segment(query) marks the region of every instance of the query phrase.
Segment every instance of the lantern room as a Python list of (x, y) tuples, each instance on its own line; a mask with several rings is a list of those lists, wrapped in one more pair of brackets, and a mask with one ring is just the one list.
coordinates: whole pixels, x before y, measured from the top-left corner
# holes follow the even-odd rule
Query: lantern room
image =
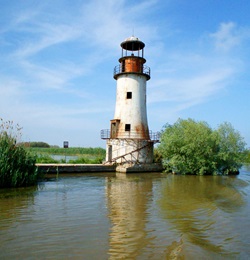
[(151, 79), (150, 78), (150, 69), (148, 66), (144, 65), (146, 63), (146, 59), (144, 59), (144, 50), (145, 44), (136, 37), (133, 36), (128, 38), (120, 44), (120, 45), (122, 49), (122, 55), (119, 61), (120, 64), (115, 67), (114, 70), (114, 77), (116, 80), (118, 76), (125, 73), (129, 73), (142, 74), (146, 76), (147, 80)]

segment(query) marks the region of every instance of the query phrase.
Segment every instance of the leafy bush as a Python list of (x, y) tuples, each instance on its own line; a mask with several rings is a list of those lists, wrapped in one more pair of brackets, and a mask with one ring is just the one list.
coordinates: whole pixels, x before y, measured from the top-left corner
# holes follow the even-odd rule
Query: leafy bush
[(7, 187), (16, 187), (34, 185), (37, 181), (38, 176), (35, 164), (35, 157), (30, 155), (25, 149), (21, 146), (16, 145), (17, 141), (17, 136), (14, 136), (13, 131), (17, 130), (19, 132), (21, 128), (19, 128), (18, 124), (15, 128), (12, 121), (5, 122), (1, 118), (0, 131), (0, 188)]
[(44, 142), (30, 142), (30, 147), (34, 147), (49, 148), (50, 146), (50, 145)]
[(19, 144), (25, 147), (41, 148), (50, 148), (50, 145), (48, 143), (42, 142), (23, 142)]
[(250, 164), (250, 149), (249, 149), (247, 150), (246, 150), (245, 154), (245, 158), (244, 162)]
[(242, 164), (244, 156), (245, 146), (243, 139), (237, 131), (228, 123), (221, 124), (217, 130), (212, 130), (206, 122), (197, 122), (191, 119), (185, 120), (180, 119), (173, 125), (166, 125), (161, 136), (161, 143), (158, 148), (163, 158), (163, 163), (165, 167), (166, 171), (178, 172), (182, 174), (195, 174), (199, 175), (210, 174), (216, 174), (220, 173), (224, 174), (237, 173)]
[(163, 160), (162, 155), (158, 148), (155, 148), (154, 151), (154, 163), (162, 163), (162, 158)]
[(218, 157), (218, 166), (219, 172), (226, 174), (233, 173), (237, 173), (240, 168), (245, 160), (245, 155), (246, 151), (245, 146), (246, 145), (243, 139), (240, 135), (239, 132), (234, 129), (230, 123), (222, 123), (215, 132), (217, 141), (219, 146)]

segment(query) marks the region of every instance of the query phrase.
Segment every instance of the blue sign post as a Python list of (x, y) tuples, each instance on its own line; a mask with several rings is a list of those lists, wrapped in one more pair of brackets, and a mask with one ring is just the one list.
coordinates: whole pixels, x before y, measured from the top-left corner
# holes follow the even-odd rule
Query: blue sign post
[[(64, 141), (63, 144), (64, 149), (65, 148), (69, 148), (69, 142), (68, 141)], [(66, 162), (66, 149), (65, 151), (65, 164)]]

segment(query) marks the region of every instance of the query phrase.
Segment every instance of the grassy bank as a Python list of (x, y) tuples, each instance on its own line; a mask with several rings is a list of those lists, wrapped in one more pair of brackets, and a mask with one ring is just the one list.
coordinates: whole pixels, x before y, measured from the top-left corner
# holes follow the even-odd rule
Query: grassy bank
[(36, 161), (38, 163), (66, 163), (65, 159), (57, 160), (53, 158), (53, 155), (70, 156), (77, 156), (78, 158), (74, 160), (71, 160), (67, 163), (76, 163), (74, 164), (81, 163), (92, 164), (101, 163), (105, 158), (105, 149), (101, 148), (91, 148), (93, 147), (87, 148), (78, 147), (64, 148), (59, 148), (51, 147), (47, 148), (29, 147), (24, 148), (27, 150), (37, 158)]

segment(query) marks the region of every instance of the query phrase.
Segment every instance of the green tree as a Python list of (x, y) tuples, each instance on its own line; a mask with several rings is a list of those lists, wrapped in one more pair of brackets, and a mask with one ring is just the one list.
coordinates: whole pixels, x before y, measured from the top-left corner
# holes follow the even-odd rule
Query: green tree
[(156, 148), (158, 147), (154, 148), (154, 162), (157, 163), (162, 163), (162, 155), (158, 148)]
[(184, 120), (180, 119), (174, 124), (173, 125), (165, 124), (161, 137), (161, 142), (158, 148), (163, 158), (163, 164), (168, 172), (169, 171), (178, 172), (182, 174), (195, 174), (199, 175), (223, 173), (226, 174), (234, 172), (240, 168), (242, 160), (242, 153), (244, 150), (245, 143), (239, 133), (233, 129), (231, 125), (227, 123), (223, 124), (214, 132), (206, 122), (197, 122), (191, 119)]
[(245, 152), (245, 156), (244, 161), (245, 163), (250, 164), (250, 149), (248, 148)]
[(51, 146), (47, 143), (43, 142), (30, 142), (30, 147), (39, 147), (44, 148), (48, 148)]
[(245, 146), (246, 144), (238, 131), (236, 131), (230, 123), (226, 122), (222, 124), (221, 124), (215, 132), (215, 135), (217, 135), (218, 145), (219, 143), (218, 162), (218, 167), (219, 171), (225, 174), (237, 172), (242, 165), (246, 152)]

